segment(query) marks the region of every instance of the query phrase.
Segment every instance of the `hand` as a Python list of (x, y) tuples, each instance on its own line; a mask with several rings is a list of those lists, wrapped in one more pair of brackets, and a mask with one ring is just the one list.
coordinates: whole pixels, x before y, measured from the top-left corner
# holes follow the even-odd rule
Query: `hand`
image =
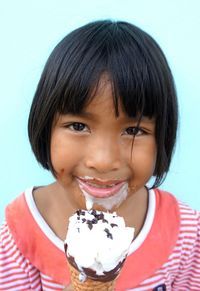
[(63, 291), (73, 291), (73, 289), (72, 285), (69, 286), (64, 288)]

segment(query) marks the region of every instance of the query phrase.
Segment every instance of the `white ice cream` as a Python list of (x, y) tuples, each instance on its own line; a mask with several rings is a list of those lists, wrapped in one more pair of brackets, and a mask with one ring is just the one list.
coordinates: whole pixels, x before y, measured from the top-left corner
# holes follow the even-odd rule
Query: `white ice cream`
[(92, 210), (88, 211), (84, 210), (80, 210), (70, 217), (67, 235), (65, 242), (67, 245), (67, 257), (73, 257), (79, 270), (84, 274), (83, 268), (88, 268), (94, 270), (97, 275), (102, 275), (106, 272), (113, 270), (118, 264), (124, 260), (127, 254), (134, 235), (134, 228), (126, 227), (125, 224), (124, 219), (115, 213), (108, 213)]

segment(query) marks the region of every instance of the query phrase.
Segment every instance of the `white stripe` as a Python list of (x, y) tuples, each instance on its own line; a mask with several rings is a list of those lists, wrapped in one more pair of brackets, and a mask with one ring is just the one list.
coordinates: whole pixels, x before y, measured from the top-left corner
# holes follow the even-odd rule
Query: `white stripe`
[[(191, 238), (190, 239), (194, 241), (194, 239), (196, 239), (197, 232), (196, 234), (196, 232), (192, 232), (192, 233), (187, 234), (187, 237), (189, 237)], [(180, 238), (182, 242), (182, 239), (185, 239), (186, 235), (185, 233), (183, 232), (184, 233), (179, 233), (179, 240)], [(189, 238), (186, 238), (188, 239), (189, 239)]]
[(155, 194), (154, 190), (149, 190), (149, 200), (147, 213), (145, 221), (143, 226), (142, 229), (139, 234), (136, 238), (132, 243), (129, 250), (129, 255), (138, 249), (142, 244), (145, 240), (150, 231), (150, 230), (152, 226), (155, 214), (156, 204)]
[[(17, 291), (23, 289), (26, 287), (28, 287), (26, 288), (30, 287), (29, 281), (26, 279), (27, 280), (21, 279), (20, 279), (17, 277), (16, 276), (17, 281), (10, 282), (5, 284), (2, 284), (2, 287), (0, 284), (0, 287), (8, 288), (9, 287), (13, 287), (17, 288), (15, 286), (19, 284), (20, 285), (20, 284), (23, 286), (19, 286), (18, 285), (17, 290), (16, 289), (14, 290)], [(27, 290), (29, 290), (28, 288)]]
[(181, 226), (180, 229), (181, 232), (185, 232), (185, 234), (186, 236), (186, 233), (189, 233), (192, 232), (190, 233), (195, 232), (196, 234), (197, 230), (197, 227), (193, 226)]

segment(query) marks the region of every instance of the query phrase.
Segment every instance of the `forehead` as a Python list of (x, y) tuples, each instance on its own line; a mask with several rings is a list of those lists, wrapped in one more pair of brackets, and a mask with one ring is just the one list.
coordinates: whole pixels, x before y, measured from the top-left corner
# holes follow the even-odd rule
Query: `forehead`
[(100, 111), (104, 110), (103, 111), (104, 114), (110, 114), (112, 113), (116, 115), (116, 111), (118, 111), (122, 113), (122, 108), (120, 100), (119, 99), (119, 104), (116, 105), (113, 89), (113, 86), (112, 81), (109, 76), (110, 75), (104, 74), (100, 79), (98, 83), (94, 89), (92, 93), (92, 97), (90, 101), (85, 107), (82, 112), (87, 111), (92, 111), (90, 112)]

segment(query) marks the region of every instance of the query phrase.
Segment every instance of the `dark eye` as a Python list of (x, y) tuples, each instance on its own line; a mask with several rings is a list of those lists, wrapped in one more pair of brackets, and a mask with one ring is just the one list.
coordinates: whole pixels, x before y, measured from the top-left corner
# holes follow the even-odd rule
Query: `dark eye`
[(125, 130), (125, 134), (135, 136), (142, 135), (144, 132), (141, 128), (137, 127), (130, 127)]
[(88, 130), (87, 126), (83, 123), (75, 122), (70, 124), (69, 123), (68, 128), (74, 131), (78, 131), (82, 132), (83, 131), (87, 131)]

